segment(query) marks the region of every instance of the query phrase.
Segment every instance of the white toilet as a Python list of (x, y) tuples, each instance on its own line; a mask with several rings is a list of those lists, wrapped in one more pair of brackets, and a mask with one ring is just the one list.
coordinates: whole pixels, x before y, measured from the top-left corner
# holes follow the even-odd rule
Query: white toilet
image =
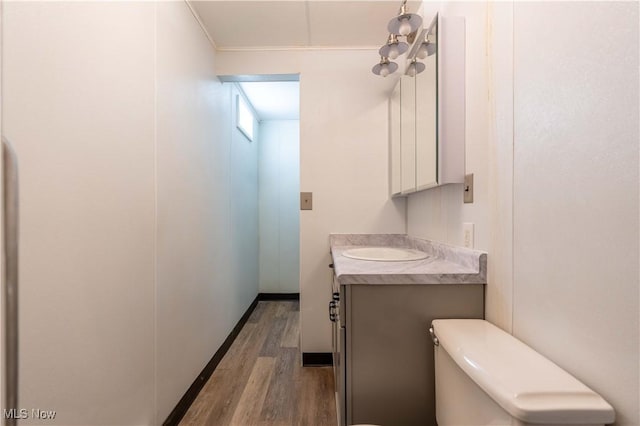
[(435, 346), (436, 414), (438, 426), (454, 426), (507, 425), (514, 426), (537, 425), (571, 425), (592, 426), (612, 423), (615, 418), (614, 410), (603, 398), (556, 365), (517, 339), (484, 320), (433, 320), (431, 331)]

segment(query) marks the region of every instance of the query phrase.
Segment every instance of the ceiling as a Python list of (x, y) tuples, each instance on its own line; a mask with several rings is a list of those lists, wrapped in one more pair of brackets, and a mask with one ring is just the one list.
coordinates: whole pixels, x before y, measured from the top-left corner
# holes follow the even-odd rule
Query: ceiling
[[(402, 1), (370, 0), (340, 1), (332, 0), (245, 1), (241, 0), (189, 0), (192, 6), (219, 50), (285, 48), (372, 48), (382, 46), (388, 38), (387, 23), (397, 13)], [(407, 1), (408, 11), (416, 12), (423, 1)]]
[[(385, 0), (288, 0), (282, 1), (260, 0), (188, 0), (218, 50), (282, 49), (295, 48), (377, 48), (383, 45), (388, 37), (387, 24), (397, 14), (402, 0), (389, 1)], [(261, 120), (299, 119), (299, 82), (244, 82), (239, 84)], [(423, 1), (408, 0), (407, 5), (409, 12), (417, 12)]]
[(244, 82), (238, 83), (256, 112), (260, 120), (299, 120), (299, 101), (300, 97), (299, 82), (293, 82)]

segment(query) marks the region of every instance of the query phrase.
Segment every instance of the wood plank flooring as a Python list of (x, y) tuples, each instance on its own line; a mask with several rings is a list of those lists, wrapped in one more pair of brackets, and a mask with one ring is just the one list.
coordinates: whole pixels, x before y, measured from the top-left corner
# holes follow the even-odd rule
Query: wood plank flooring
[(260, 301), (246, 324), (180, 423), (181, 426), (293, 426), (336, 426), (336, 415), (332, 367), (302, 367), (299, 346), (299, 301)]

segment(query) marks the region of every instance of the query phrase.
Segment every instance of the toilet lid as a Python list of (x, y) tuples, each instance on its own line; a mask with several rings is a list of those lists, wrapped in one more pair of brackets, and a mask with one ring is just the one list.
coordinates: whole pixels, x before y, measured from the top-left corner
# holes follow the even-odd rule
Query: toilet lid
[(614, 410), (602, 397), (552, 362), (516, 338), (484, 320), (462, 319), (433, 320), (432, 323), (440, 345), (469, 377), (510, 415), (528, 423), (541, 424), (611, 424), (615, 418)]

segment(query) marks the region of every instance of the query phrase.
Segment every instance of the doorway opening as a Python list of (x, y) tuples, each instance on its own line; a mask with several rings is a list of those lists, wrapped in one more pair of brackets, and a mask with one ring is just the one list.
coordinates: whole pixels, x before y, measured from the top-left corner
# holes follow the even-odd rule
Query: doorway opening
[(299, 294), (300, 290), (300, 126), (300, 92), (298, 76), (242, 76), (228, 77), (227, 81), (232, 81), (237, 87), (240, 94), (237, 107), (237, 125), (241, 126), (242, 105), (245, 104), (254, 116), (255, 127), (252, 132), (251, 143), (257, 144), (258, 158), (258, 225), (259, 293), (268, 294)]

